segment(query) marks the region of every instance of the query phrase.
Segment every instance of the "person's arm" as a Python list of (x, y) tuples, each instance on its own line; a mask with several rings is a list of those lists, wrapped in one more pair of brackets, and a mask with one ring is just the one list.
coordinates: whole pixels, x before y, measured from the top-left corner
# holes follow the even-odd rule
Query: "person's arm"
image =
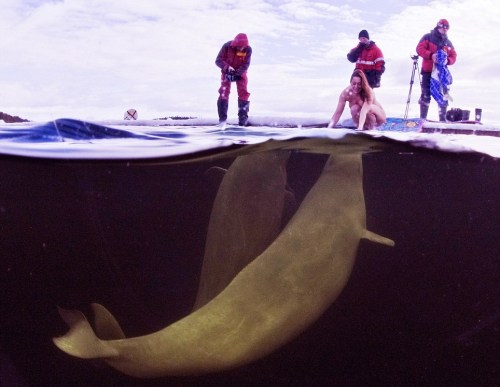
[(336, 109), (332, 116), (329, 125), (328, 123), (328, 128), (333, 128), (338, 122), (343, 112), (345, 105), (347, 101), (344, 94), (345, 90), (340, 94)]
[(362, 43), (359, 43), (358, 46), (357, 46), (354, 48), (347, 54), (347, 58), (351, 63), (355, 63), (358, 59), (362, 50), (363, 50), (364, 46)]
[(227, 70), (229, 66), (230, 65), (226, 62), (227, 54), (227, 44), (224, 44), (221, 48), (216, 58), (215, 63), (223, 72)]
[(454, 48), (451, 46), (450, 48), (449, 46), (447, 51), (448, 57), (448, 65), (452, 65), (456, 62), (457, 56), (457, 54)]
[(363, 130), (364, 125), (366, 121), (366, 117), (370, 109), (372, 104), (376, 103), (375, 100), (375, 96), (372, 89), (368, 89), (370, 90), (367, 90), (368, 96), (367, 94), (366, 99), (364, 102), (360, 111), (359, 118), (358, 126), (358, 130)]
[(378, 46), (376, 46), (375, 57), (375, 61), (374, 59), (375, 64), (374, 69), (381, 75), (385, 70), (385, 60), (383, 54), (381, 50)]
[(380, 53), (381, 54), (378, 60), (374, 61), (376, 62), (376, 68), (375, 68), (373, 77), (374, 79), (374, 86), (372, 87), (380, 87), (382, 74), (385, 72), (385, 61), (382, 54)]
[(417, 54), (424, 59), (428, 59), (426, 60), (432, 59), (432, 54), (434, 53), (429, 50), (429, 39), (427, 34), (422, 37), (417, 46), (416, 49)]
[(359, 117), (359, 121), (357, 130), (363, 130), (363, 129), (366, 119), (367, 114), (370, 107), (370, 103), (367, 101), (365, 101), (360, 111)]

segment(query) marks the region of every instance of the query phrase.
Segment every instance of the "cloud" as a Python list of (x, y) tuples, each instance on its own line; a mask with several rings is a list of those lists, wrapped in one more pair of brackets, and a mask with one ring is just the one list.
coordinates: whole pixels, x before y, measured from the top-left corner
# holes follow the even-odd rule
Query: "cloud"
[(339, 6), (324, 2), (313, 2), (305, 0), (291, 0), (293, 1), (279, 2), (278, 9), (285, 13), (286, 16), (295, 19), (303, 21), (318, 19), (334, 19), (341, 22), (351, 21), (359, 18), (360, 12), (349, 5), (344, 4)]
[[(153, 118), (170, 114), (214, 115), (220, 72), (213, 62), (221, 46), (240, 32), (247, 33), (254, 52), (249, 73), (252, 107), (251, 114), (294, 114), (315, 112), (330, 117), (340, 92), (347, 84), (353, 65), (346, 60), (346, 53), (356, 45), (358, 30), (366, 28), (383, 51), (388, 66), (376, 95), (390, 116), (402, 116), (406, 105), (412, 69), (411, 55), (422, 35), (430, 30), (442, 16), (451, 22), (450, 37), (458, 51), (458, 61), (451, 69), (455, 82), (451, 91), (457, 107), (483, 107), (483, 118), (500, 120), (492, 94), (500, 81), (494, 66), (499, 61), (500, 52), (493, 43), (500, 14), (493, 0), (407, 1), (381, 0), (374, 9), (372, 1), (337, 3), (326, 1), (285, 0), (208, 0), (204, 1), (106, 0), (24, 1), (3, 0), (0, 48), (4, 59), (0, 63), (0, 98), (3, 111), (36, 120), (45, 120), (71, 116), (84, 119), (106, 119), (120, 117), (127, 108), (135, 107), (142, 118)], [(412, 115), (418, 114), (417, 100), (420, 90), (417, 77), (412, 93)], [(486, 77), (487, 83), (477, 86)]]

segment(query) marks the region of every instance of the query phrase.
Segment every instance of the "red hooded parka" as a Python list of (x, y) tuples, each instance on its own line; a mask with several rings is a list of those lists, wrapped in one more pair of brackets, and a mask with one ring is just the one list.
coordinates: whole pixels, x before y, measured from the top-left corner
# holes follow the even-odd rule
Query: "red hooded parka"
[(229, 71), (229, 67), (231, 67), (235, 70), (234, 75), (238, 77), (236, 83), (239, 101), (249, 101), (250, 94), (247, 89), (248, 79), (246, 73), (250, 65), (252, 49), (249, 45), (247, 35), (243, 33), (239, 33), (233, 40), (225, 43), (220, 50), (217, 56), (215, 63), (221, 70), (221, 86), (219, 90), (220, 99), (228, 100), (231, 88), (231, 82), (225, 78)]
[(249, 68), (251, 59), (252, 51), (248, 41), (247, 35), (243, 33), (239, 33), (233, 40), (228, 42), (223, 45), (215, 61), (216, 65), (221, 69), (223, 73), (227, 73), (228, 67), (230, 66), (234, 68), (236, 75), (241, 76)]

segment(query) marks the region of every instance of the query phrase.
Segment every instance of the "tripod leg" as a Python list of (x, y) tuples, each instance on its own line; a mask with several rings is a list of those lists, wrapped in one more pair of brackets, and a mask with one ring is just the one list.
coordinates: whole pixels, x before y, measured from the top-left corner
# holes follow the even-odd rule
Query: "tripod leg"
[[(411, 98), (412, 88), (414, 81), (415, 73), (417, 69), (418, 63), (416, 60), (413, 60), (413, 66), (411, 78), (410, 83), (410, 87), (408, 96), (407, 101), (406, 109), (405, 112), (404, 119), (407, 119), (408, 115), (409, 107)], [(420, 75), (419, 73), (419, 77), (420, 79)]]

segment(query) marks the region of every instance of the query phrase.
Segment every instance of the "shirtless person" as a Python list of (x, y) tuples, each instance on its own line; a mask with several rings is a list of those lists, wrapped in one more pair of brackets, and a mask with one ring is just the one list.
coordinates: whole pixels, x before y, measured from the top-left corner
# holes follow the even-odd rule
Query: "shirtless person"
[(338, 122), (348, 101), (352, 118), (358, 130), (371, 129), (386, 122), (386, 116), (382, 107), (375, 99), (373, 91), (370, 87), (364, 73), (357, 69), (351, 74), (350, 85), (340, 93), (338, 104), (329, 124), (327, 128), (333, 128)]

